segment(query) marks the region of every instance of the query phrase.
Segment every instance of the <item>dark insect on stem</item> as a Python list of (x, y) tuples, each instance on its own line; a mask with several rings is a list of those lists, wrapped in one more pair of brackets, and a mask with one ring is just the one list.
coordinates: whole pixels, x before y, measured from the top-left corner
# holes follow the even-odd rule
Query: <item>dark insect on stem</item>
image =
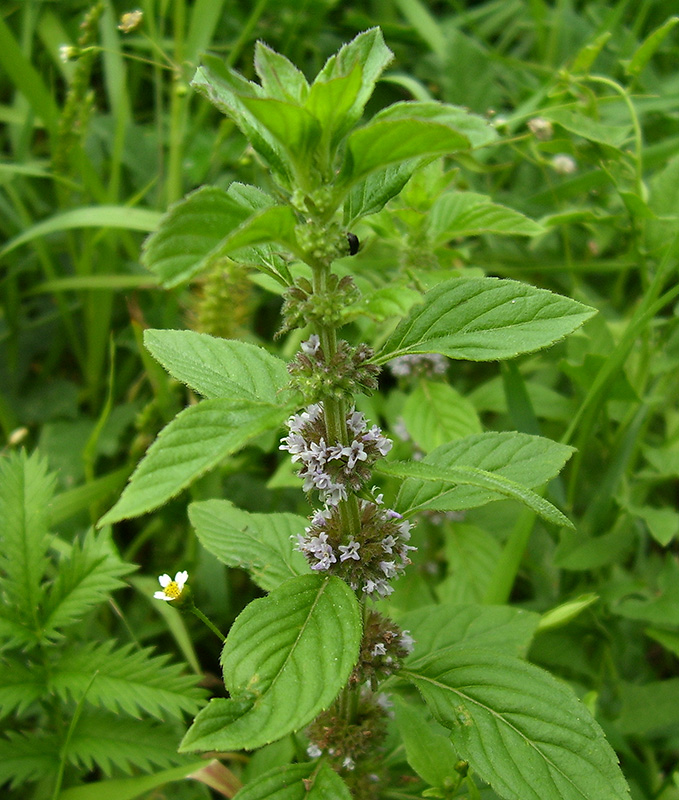
[(360, 244), (358, 237), (354, 234), (348, 231), (346, 235), (349, 246), (349, 251), (350, 255), (354, 255), (358, 252)]

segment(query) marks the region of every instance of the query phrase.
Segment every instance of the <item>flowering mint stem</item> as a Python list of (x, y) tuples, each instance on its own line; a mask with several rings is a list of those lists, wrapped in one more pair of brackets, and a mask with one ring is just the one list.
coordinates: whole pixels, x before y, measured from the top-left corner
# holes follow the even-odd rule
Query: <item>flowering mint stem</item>
[(222, 633), (206, 616), (203, 612), (194, 605), (190, 609), (192, 613), (206, 625), (222, 642), (226, 642), (226, 637)]

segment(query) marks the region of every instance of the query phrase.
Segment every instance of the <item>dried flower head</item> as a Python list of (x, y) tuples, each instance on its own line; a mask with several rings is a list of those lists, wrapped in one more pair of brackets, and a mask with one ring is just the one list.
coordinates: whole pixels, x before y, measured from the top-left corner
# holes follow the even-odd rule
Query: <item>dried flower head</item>
[(137, 9), (133, 11), (127, 12), (122, 15), (118, 27), (123, 33), (129, 33), (137, 29), (141, 24), (143, 17), (143, 11)]

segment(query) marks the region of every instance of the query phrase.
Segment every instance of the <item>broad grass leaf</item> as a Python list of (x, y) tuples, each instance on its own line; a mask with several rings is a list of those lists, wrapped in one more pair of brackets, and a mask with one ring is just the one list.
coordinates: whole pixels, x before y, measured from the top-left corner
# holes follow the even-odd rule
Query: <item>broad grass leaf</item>
[(483, 429), (473, 404), (461, 395), (447, 383), (421, 380), (415, 389), (408, 397), (402, 411), (402, 415), (407, 431), (415, 443), (426, 453), (447, 442), (474, 434), (480, 434)]
[(229, 501), (216, 499), (193, 503), (189, 507), (189, 518), (203, 547), (225, 565), (246, 569), (257, 584), (266, 591), (272, 590), (289, 578), (309, 573), (309, 566), (302, 553), (294, 549), (293, 540), (297, 534), (302, 534), (308, 522), (306, 518), (290, 513), (252, 513), (239, 509)]
[(224, 339), (192, 331), (147, 329), (144, 333), (144, 345), (158, 362), (175, 378), (181, 381), (206, 398), (238, 398), (275, 404), (281, 401), (280, 391), (290, 382), (285, 362), (261, 348), (246, 342)]
[(505, 235), (536, 236), (545, 230), (537, 223), (515, 210), (492, 202), (489, 197), (471, 192), (447, 192), (435, 201), (427, 217), (425, 235), (435, 247), (452, 239), (474, 236), (486, 233)]
[(450, 648), (461, 646), (474, 649), (497, 650), (513, 656), (521, 657), (525, 656), (540, 621), (540, 614), (507, 606), (492, 606), (472, 603), (464, 604), (443, 603), (422, 607), (398, 616), (398, 621), (401, 628), (409, 630), (415, 641), (414, 651), (407, 657), (406, 666), (414, 671), (430, 657)]
[(278, 427), (292, 409), (283, 405), (277, 406), (237, 399), (217, 398), (202, 401), (183, 410), (161, 431), (132, 475), (119, 500), (99, 521), (100, 526), (145, 513), (156, 508), (177, 494), (199, 476), (218, 464), (225, 457), (241, 449), (260, 434)]
[(400, 675), (415, 684), (437, 721), (450, 730), (451, 740), (460, 757), (501, 796), (513, 800), (622, 800), (630, 796), (615, 755), (598, 724), (568, 686), (534, 665), (495, 650), (475, 649), (463, 645), (433, 656), (415, 670), (403, 669)]
[[(573, 448), (542, 437), (515, 432), (486, 432), (443, 445), (430, 453), (419, 463), (442, 468), (467, 466), (502, 477), (528, 488), (532, 488), (543, 485), (556, 476), (573, 453)], [(441, 510), (462, 510), (479, 506), (507, 496), (493, 490), (469, 485), (450, 486), (443, 481), (428, 481), (410, 477), (403, 484), (398, 495), (397, 504), (399, 508), (412, 510), (426, 508)]]
[(222, 664), (226, 688), (234, 699), (228, 700), (216, 699), (200, 712), (181, 744), (180, 751), (209, 750), (254, 749), (304, 727), (321, 711), (331, 704), (348, 679), (357, 658), (362, 629), (360, 608), (351, 589), (339, 578), (305, 575), (288, 580), (265, 597), (252, 602), (237, 618), (228, 635), (222, 655)]
[(517, 281), (483, 277), (479, 278), (457, 278), (443, 282), (427, 292), (422, 300), (396, 328), (374, 360), (379, 364), (397, 356), (415, 353), (440, 353), (451, 358), (478, 361), (503, 360), (544, 348), (573, 332), (596, 312), (581, 303)]

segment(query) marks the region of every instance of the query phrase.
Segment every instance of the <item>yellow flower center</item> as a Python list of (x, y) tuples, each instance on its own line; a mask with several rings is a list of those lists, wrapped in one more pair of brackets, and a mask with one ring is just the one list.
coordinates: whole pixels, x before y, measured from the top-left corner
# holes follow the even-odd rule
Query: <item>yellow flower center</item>
[(165, 595), (173, 599), (177, 599), (181, 595), (182, 591), (179, 586), (175, 581), (171, 581), (163, 590)]

